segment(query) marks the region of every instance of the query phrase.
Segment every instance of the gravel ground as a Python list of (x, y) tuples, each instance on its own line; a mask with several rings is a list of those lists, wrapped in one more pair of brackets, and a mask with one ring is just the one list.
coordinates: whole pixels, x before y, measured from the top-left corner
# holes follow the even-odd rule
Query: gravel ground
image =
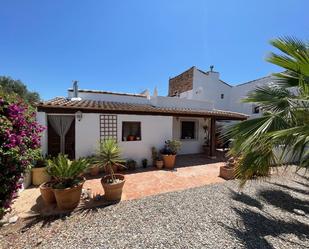
[(118, 204), (81, 213), (76, 213), (66, 217), (51, 218), (47, 220), (33, 220), (29, 222), (22, 222), (2, 228), (0, 232), (0, 241), (2, 248), (111, 248), (253, 248), (294, 248), (309, 248), (309, 175), (292, 175), (279, 176), (265, 182), (255, 181), (249, 182), (242, 191), (242, 193), (238, 192), (238, 182), (233, 181), (182, 191), (163, 194), (138, 200), (122, 202)]

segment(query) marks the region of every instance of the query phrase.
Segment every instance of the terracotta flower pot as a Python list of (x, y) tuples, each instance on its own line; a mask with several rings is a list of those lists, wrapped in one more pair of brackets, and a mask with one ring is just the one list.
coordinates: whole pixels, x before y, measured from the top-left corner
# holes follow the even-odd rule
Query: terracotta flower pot
[(101, 183), (103, 187), (105, 194), (105, 198), (108, 200), (120, 200), (122, 195), (122, 192), (125, 181), (125, 176), (120, 174), (115, 174), (115, 178), (120, 180), (119, 182), (115, 183), (107, 183), (109, 179), (111, 179), (112, 176), (111, 175), (107, 175), (105, 176), (101, 179)]
[(95, 165), (91, 167), (90, 170), (90, 175), (95, 176), (99, 174), (100, 168), (99, 166)]
[(234, 179), (235, 177), (235, 168), (232, 167), (222, 166), (220, 168), (220, 174), (219, 176), (227, 180)]
[(155, 163), (156, 168), (158, 169), (162, 169), (164, 165), (164, 162), (161, 160), (156, 160)]
[(32, 183), (33, 185), (38, 186), (45, 182), (47, 182), (51, 179), (46, 170), (46, 167), (43, 167), (39, 168), (32, 168)]
[(163, 155), (164, 167), (168, 169), (174, 169), (176, 157), (176, 155)]
[(134, 141), (135, 140), (135, 136), (131, 135), (129, 135), (127, 139), (129, 141)]
[(80, 201), (81, 191), (82, 193), (82, 188), (84, 181), (84, 180), (77, 185), (71, 188), (61, 189), (53, 189), (55, 196), (58, 208), (64, 210), (72, 210), (77, 207)]
[[(112, 173), (109, 166), (105, 166), (104, 169), (105, 173), (107, 174), (111, 174)], [(116, 173), (118, 172), (118, 166), (116, 165), (112, 165), (113, 172)]]
[(46, 182), (40, 185), (40, 187), (41, 197), (42, 195), (43, 200), (46, 205), (50, 205), (57, 202), (56, 201), (56, 200), (54, 192), (52, 188), (51, 182)]

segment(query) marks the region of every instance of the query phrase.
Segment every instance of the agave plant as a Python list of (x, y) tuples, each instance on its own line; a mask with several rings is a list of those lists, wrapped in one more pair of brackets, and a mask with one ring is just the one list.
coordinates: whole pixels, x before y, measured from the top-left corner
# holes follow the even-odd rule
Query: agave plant
[(76, 184), (80, 182), (81, 179), (78, 177), (89, 167), (90, 163), (88, 160), (83, 158), (76, 160), (71, 161), (68, 157), (67, 155), (59, 154), (58, 156), (52, 159), (47, 160), (47, 170), (48, 174), (54, 178), (56, 182), (57, 183), (53, 186), (56, 188), (64, 188), (71, 187)]
[(125, 161), (121, 158), (121, 151), (118, 144), (117, 143), (114, 139), (109, 139), (101, 142), (100, 142), (98, 151), (96, 157), (95, 163), (101, 166), (101, 167), (108, 168), (111, 173), (111, 179), (114, 183), (115, 179), (116, 181), (113, 166), (116, 166), (125, 167), (124, 164)]
[(288, 37), (272, 40), (271, 44), (285, 54), (278, 54), (272, 53), (267, 60), (272, 63), (285, 69), (284, 72), (274, 74), (275, 79), (272, 85), (260, 87), (249, 94), (243, 101), (254, 103), (259, 106), (263, 113), (261, 117), (248, 120), (232, 126), (228, 129), (225, 135), (234, 139), (230, 154), (240, 158), (236, 170), (236, 176), (241, 179), (243, 184), (250, 178), (254, 176), (264, 176), (268, 174), (271, 166), (276, 165), (287, 165), (291, 162), (296, 162), (299, 168), (309, 168), (309, 44), (294, 38)]

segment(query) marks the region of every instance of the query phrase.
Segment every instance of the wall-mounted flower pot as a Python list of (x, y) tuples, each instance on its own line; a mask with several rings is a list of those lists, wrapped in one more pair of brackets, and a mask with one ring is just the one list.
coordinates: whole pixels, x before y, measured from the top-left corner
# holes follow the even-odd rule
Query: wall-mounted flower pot
[(233, 167), (221, 166), (220, 169), (220, 174), (219, 176), (227, 180), (230, 180), (235, 178), (235, 168)]
[(42, 167), (38, 168), (32, 168), (32, 184), (36, 186), (38, 186), (45, 182), (47, 182), (51, 179), (46, 170), (46, 167)]
[(41, 195), (43, 200), (46, 205), (50, 205), (56, 203), (56, 200), (54, 192), (52, 188), (52, 182), (45, 182), (40, 185), (40, 189)]
[(176, 155), (162, 155), (162, 156), (164, 163), (164, 167), (168, 169), (174, 169), (176, 157)]
[(77, 207), (80, 201), (81, 191), (82, 193), (82, 188), (84, 181), (82, 181), (77, 185), (75, 186), (70, 188), (60, 189), (53, 189), (55, 196), (58, 208), (62, 210), (72, 210)]
[(116, 201), (121, 199), (123, 187), (125, 182), (125, 176), (120, 174), (114, 174), (115, 178), (118, 179), (118, 182), (114, 183), (109, 183), (109, 182), (112, 177), (111, 175), (107, 175), (105, 176), (101, 179), (101, 183), (103, 187), (105, 195), (104, 195), (106, 200)]
[(99, 174), (100, 168), (98, 165), (95, 165), (89, 168), (91, 169), (88, 171), (90, 171), (90, 175), (95, 176), (97, 176)]
[(158, 169), (162, 169), (164, 165), (164, 164), (163, 160), (156, 160), (155, 163), (156, 168)]

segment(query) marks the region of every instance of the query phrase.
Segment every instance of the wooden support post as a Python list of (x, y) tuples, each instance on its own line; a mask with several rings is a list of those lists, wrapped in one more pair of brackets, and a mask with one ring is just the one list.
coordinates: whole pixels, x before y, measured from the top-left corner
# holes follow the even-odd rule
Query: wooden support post
[(216, 150), (216, 120), (213, 116), (211, 119), (210, 134), (210, 150), (209, 157), (213, 159), (216, 158), (215, 152)]

